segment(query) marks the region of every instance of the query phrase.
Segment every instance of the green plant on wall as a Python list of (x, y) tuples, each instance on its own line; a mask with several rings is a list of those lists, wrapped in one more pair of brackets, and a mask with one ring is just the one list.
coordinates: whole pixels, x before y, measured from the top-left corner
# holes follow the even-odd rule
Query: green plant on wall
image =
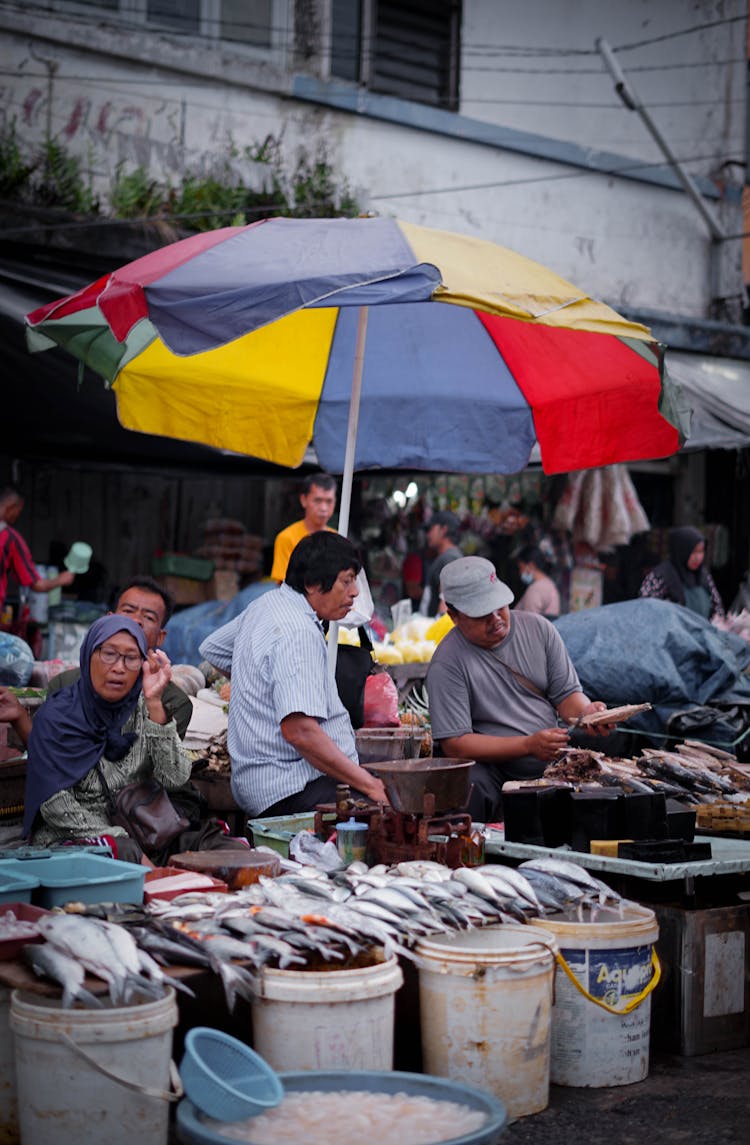
[(328, 217), (332, 212), (331, 208), (335, 205), (337, 214), (350, 216), (358, 214), (358, 207), (345, 180), (340, 191), (337, 186), (325, 146), (321, 145), (312, 157), (305, 149), (301, 150), (290, 182), (291, 196), (294, 205), (291, 213), (298, 217)]
[(7, 199), (20, 197), (27, 186), (34, 169), (34, 164), (25, 160), (16, 133), (14, 120), (0, 137), (0, 197)]
[(125, 171), (123, 165), (119, 163), (110, 195), (110, 204), (112, 212), (116, 218), (129, 219), (155, 216), (164, 213), (165, 201), (169, 189), (155, 180), (150, 178), (145, 168), (140, 166), (129, 172)]
[(84, 180), (81, 160), (76, 156), (69, 154), (60, 143), (53, 139), (44, 144), (41, 151), (41, 159), (35, 166), (34, 175), (31, 181), (31, 190), (33, 201), (42, 206), (62, 208), (86, 215), (97, 215), (99, 210), (99, 204), (90, 186)]
[[(290, 172), (278, 137), (269, 134), (263, 141), (248, 146), (241, 152), (230, 142), (223, 164), (211, 174), (188, 172), (174, 185), (154, 179), (142, 165), (126, 172), (123, 163), (117, 166), (108, 198), (110, 216), (120, 219), (161, 218), (187, 230), (207, 230), (229, 225), (241, 225), (269, 216), (320, 217), (358, 214), (358, 207), (345, 179), (339, 182), (324, 144), (313, 153), (301, 146)], [(0, 135), (0, 196), (42, 206), (62, 208), (84, 215), (98, 215), (101, 205), (85, 179), (81, 158), (68, 152), (59, 141), (52, 139), (25, 158), (13, 125)], [(240, 158), (262, 167), (261, 187), (249, 187), (232, 168), (231, 161)]]

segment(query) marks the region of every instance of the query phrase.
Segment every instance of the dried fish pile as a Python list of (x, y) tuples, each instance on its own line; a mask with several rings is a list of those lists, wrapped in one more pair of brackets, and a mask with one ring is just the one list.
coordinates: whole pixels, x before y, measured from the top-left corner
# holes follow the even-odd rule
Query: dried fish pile
[(210, 771), (228, 775), (231, 771), (231, 765), (227, 742), (228, 730), (224, 729), (223, 731), (211, 737), (206, 746), (198, 752), (191, 753), (196, 761), (205, 761), (205, 765), (200, 771)]
[(739, 803), (750, 799), (750, 782), (737, 768), (737, 760), (727, 753), (696, 741), (686, 741), (670, 751), (646, 747), (638, 757), (631, 759), (609, 758), (602, 752), (583, 749), (566, 749), (545, 769), (544, 780), (569, 783), (574, 785), (595, 783), (604, 786), (622, 786), (626, 791), (641, 792), (660, 791), (671, 797), (690, 803), (711, 802), (719, 798), (735, 798)]

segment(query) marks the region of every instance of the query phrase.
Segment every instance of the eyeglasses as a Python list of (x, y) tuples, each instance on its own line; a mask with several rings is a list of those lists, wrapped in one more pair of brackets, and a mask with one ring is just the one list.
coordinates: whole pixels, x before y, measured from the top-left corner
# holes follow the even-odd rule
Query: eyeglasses
[(110, 647), (101, 646), (97, 649), (102, 663), (110, 667), (115, 665), (121, 659), (126, 669), (133, 671), (142, 669), (143, 659), (140, 654), (132, 652), (123, 654)]

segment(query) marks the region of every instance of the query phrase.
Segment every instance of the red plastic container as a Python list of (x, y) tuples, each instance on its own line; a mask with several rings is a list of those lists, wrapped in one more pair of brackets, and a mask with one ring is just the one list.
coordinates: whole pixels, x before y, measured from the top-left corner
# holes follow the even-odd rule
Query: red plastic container
[[(155, 899), (163, 901), (169, 901), (184, 893), (210, 893), (215, 892), (224, 893), (228, 892), (227, 882), (206, 874), (202, 876), (210, 879), (210, 885), (200, 886), (190, 886), (189, 880), (195, 878), (196, 872), (192, 872), (183, 868), (173, 867), (162, 867), (150, 870), (146, 876), (144, 887), (144, 902), (148, 903)], [(176, 877), (177, 875), (186, 880), (185, 885), (164, 891), (150, 890), (148, 885), (162, 879)]]
[[(37, 919), (50, 913), (47, 909), (20, 902), (0, 903), (0, 919), (4, 918), (8, 912), (12, 913), (18, 921), (27, 922), (36, 922)], [(45, 940), (41, 934), (3, 939), (0, 935), (0, 961), (8, 961), (19, 958), (22, 946), (33, 943), (40, 943)]]

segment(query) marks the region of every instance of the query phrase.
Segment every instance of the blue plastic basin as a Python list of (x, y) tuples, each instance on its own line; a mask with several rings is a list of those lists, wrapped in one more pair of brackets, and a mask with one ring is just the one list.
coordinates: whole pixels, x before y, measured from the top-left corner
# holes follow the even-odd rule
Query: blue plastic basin
[(117, 902), (142, 903), (147, 868), (141, 865), (120, 861), (98, 854), (87, 854), (72, 848), (70, 853), (59, 852), (46, 856), (0, 860), (0, 879), (7, 875), (33, 879), (37, 889), (31, 894), (34, 904), (48, 909), (74, 900), (86, 903)]
[[(453, 1081), (428, 1075), (400, 1072), (330, 1070), (280, 1073), (279, 1078), (286, 1092), (313, 1091), (365, 1091), (391, 1094), (402, 1093), (458, 1103), (486, 1113), (488, 1120), (482, 1128), (470, 1134), (453, 1138), (440, 1145), (496, 1145), (508, 1121), (504, 1104), (491, 1093)], [(217, 1132), (188, 1099), (184, 1099), (177, 1105), (177, 1134), (182, 1145), (228, 1145), (233, 1139)]]
[(11, 871), (0, 871), (0, 903), (14, 902), (31, 903), (32, 894), (39, 886), (39, 879)]

